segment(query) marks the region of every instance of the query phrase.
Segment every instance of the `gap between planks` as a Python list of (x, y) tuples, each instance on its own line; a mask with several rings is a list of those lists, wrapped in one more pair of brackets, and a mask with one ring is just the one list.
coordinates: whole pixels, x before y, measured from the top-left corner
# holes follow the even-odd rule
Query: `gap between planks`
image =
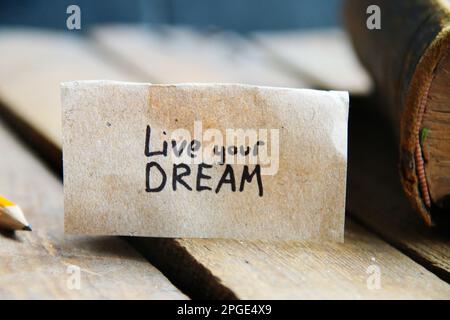
[[(94, 237), (65, 235), (63, 229), (63, 189), (61, 183), (5, 128), (4, 123), (0, 119), (0, 148), (2, 152), (0, 159), (0, 192), (20, 204), (35, 229), (31, 232), (0, 232), (0, 299), (187, 299), (168, 279), (127, 243), (115, 237)], [(77, 276), (79, 271), (79, 283)]]
[(403, 193), (398, 166), (398, 149), (395, 143), (395, 133), (388, 125), (388, 121), (371, 109), (365, 111), (360, 107), (352, 108), (349, 124), (349, 165), (347, 189), (347, 209), (355, 220), (372, 230), (382, 238), (436, 274), (445, 281), (450, 282), (450, 236), (449, 231), (442, 228), (431, 228), (426, 226), (417, 213), (413, 211), (410, 204)]
[[(173, 282), (181, 287), (193, 297), (228, 297), (251, 298), (265, 297), (274, 298), (330, 298), (334, 297), (347, 298), (402, 298), (427, 297), (449, 298), (448, 286), (426, 270), (402, 254), (353, 223), (347, 225), (347, 243), (343, 245), (320, 246), (295, 243), (248, 243), (228, 240), (158, 239), (131, 239), (133, 243), (140, 242), (137, 246), (169, 276)], [(366, 269), (372, 262), (372, 256), (385, 270), (385, 287), (380, 291), (369, 291), (365, 283)], [(284, 284), (281, 288), (276, 282)], [(59, 123), (51, 122), (56, 127)], [(23, 121), (28, 122), (26, 115)], [(330, 290), (330, 285), (335, 291)]]
[[(253, 38), (269, 51), (275, 50), (279, 59), (296, 65), (292, 69), (302, 71), (306, 70), (322, 81), (317, 82), (328, 88), (340, 88), (342, 79), (341, 74), (345, 73), (344, 86), (357, 95), (352, 95), (350, 116), (356, 121), (350, 121), (350, 133), (348, 183), (348, 197), (347, 206), (355, 219), (369, 229), (374, 231), (396, 247), (430, 270), (437, 273), (442, 279), (449, 281), (450, 261), (450, 239), (437, 230), (427, 228), (412, 210), (401, 190), (395, 155), (392, 145), (395, 138), (389, 135), (389, 129), (384, 125), (385, 121), (370, 112), (364, 115), (364, 111), (373, 108), (375, 97), (366, 95), (371, 91), (371, 81), (353, 53), (350, 42), (342, 31), (330, 30), (307, 32), (279, 32), (255, 34)], [(152, 68), (154, 62), (141, 58), (154, 52), (165, 51), (153, 40), (148, 42), (148, 30), (129, 27), (118, 26), (100, 28), (94, 34), (95, 40), (105, 48), (105, 52), (111, 52), (134, 66), (141, 66), (156, 78), (164, 79), (165, 73)], [(127, 40), (128, 46), (117, 46), (117, 42), (112, 41), (111, 34), (118, 34)], [(272, 64), (266, 71), (265, 79), (270, 78), (270, 71), (277, 68)], [(318, 57), (325, 61), (324, 67), (314, 63)], [(300, 83), (309, 83), (308, 78), (303, 77), (300, 71)], [(321, 44), (326, 43), (329, 49), (324, 51)], [(187, 31), (188, 39), (193, 37), (192, 31)], [(130, 48), (140, 47), (139, 54)], [(353, 112), (362, 117), (352, 117)], [(337, 52), (337, 55), (330, 55), (329, 52)], [(271, 55), (264, 58), (270, 61)], [(365, 98), (357, 94), (366, 94)], [(165, 58), (170, 60), (170, 54)], [(196, 47), (191, 44), (187, 47)]]

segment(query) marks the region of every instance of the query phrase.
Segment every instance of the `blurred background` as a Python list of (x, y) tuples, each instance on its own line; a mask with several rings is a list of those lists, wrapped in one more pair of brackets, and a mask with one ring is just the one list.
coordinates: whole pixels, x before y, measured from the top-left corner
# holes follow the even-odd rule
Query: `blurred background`
[(242, 32), (248, 32), (258, 30), (279, 30), (303, 28), (311, 28), (335, 26), (339, 23), (339, 8), (341, 4), (340, 0), (210, 0), (131, 0), (127, 1), (119, 0), (101, 1), (79, 0), (62, 0), (58, 1), (42, 0), (23, 0), (19, 1), (3, 0), (0, 4), (0, 24), (5, 25), (25, 25), (60, 29), (64, 29), (66, 18), (64, 14), (69, 5), (75, 4), (82, 8), (83, 14), (83, 30), (99, 23), (137, 23), (153, 25), (157, 24), (188, 25), (199, 27), (215, 27)]
[[(413, 211), (402, 190), (399, 177), (398, 154), (399, 146), (393, 132), (375, 105), (386, 105), (377, 101), (370, 78), (357, 59), (349, 37), (342, 26), (343, 0), (6, 0), (0, 0), (0, 131), (6, 125), (62, 180), (62, 160), (60, 82), (77, 80), (110, 80), (157, 83), (213, 82), (350, 91), (350, 105), (346, 221), (346, 242), (343, 246), (322, 248), (306, 245), (257, 246), (217, 245), (197, 245), (193, 242), (164, 242), (142, 242), (141, 252), (148, 250), (149, 260), (159, 261), (157, 267), (187, 291), (193, 284), (200, 293), (192, 296), (211, 298), (214, 290), (221, 299), (234, 291), (250, 298), (265, 297), (312, 297), (391, 298), (448, 298), (448, 289), (439, 283), (437, 276), (449, 281), (449, 235), (441, 236), (427, 227)], [(19, 203), (36, 228), (34, 232), (23, 236), (15, 248), (12, 238), (2, 238), (0, 256), (6, 254), (6, 269), (1, 267), (0, 297), (4, 291), (1, 283), (12, 284), (13, 297), (26, 291), (26, 296), (41, 297), (38, 286), (59, 298), (64, 291), (46, 275), (58, 275), (67, 262), (85, 260), (87, 270), (94, 268), (92, 286), (102, 300), (112, 281), (101, 282), (103, 270), (112, 270), (103, 254), (118, 262), (110, 242), (91, 242), (62, 237), (63, 198), (60, 182), (47, 179), (45, 173), (33, 164), (27, 152), (19, 150), (11, 137), (0, 134), (0, 164), (6, 164), (0, 175), (0, 193)], [(382, 56), (395, 61), (406, 61), (403, 51), (383, 47), (378, 50), (368, 50), (375, 61), (384, 67)], [(417, 22), (416, 28), (402, 28), (422, 36), (430, 33), (416, 31), (427, 26), (414, 16), (403, 15), (394, 5), (390, 15), (396, 26), (404, 20)], [(382, 265), (382, 290), (367, 290), (365, 269)], [(395, 0), (382, 2), (407, 7), (414, 3), (419, 6), (436, 1)], [(367, 10), (355, 10), (354, 15), (364, 22)], [(392, 38), (412, 47), (412, 42), (397, 38), (400, 31)], [(100, 250), (92, 258), (88, 255), (91, 249)], [(444, 131), (438, 129), (436, 135), (438, 140)], [(412, 154), (406, 165), (412, 166)], [(433, 134), (429, 134), (426, 141), (432, 141)], [(429, 275), (423, 267), (436, 273)], [(118, 293), (128, 294), (123, 288)], [(387, 66), (383, 71), (392, 72)]]
[(55, 150), (60, 150), (61, 143), (59, 86), (62, 81), (100, 79), (160, 83), (203, 82), (241, 83), (257, 85), (349, 91), (353, 95), (367, 95), (371, 90), (371, 81), (357, 60), (348, 37), (341, 27), (342, 0), (190, 0), (121, 0), (97, 1), (1, 0), (0, 8), (0, 110), (25, 123), (53, 146)]

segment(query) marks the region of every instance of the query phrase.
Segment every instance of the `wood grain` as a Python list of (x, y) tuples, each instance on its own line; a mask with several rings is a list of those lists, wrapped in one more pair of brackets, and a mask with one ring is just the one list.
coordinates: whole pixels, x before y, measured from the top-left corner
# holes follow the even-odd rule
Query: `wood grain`
[[(437, 224), (450, 224), (450, 208), (443, 208), (441, 199), (435, 199), (437, 193), (433, 190), (436, 186), (441, 192), (440, 183), (448, 181), (450, 172), (445, 166), (437, 173), (435, 163), (443, 159), (446, 163), (450, 157), (445, 143), (441, 144), (434, 143), (435, 150), (430, 149), (428, 163), (432, 166), (424, 167), (424, 156), (420, 139), (423, 128), (423, 120), (428, 118), (428, 126), (433, 117), (432, 106), (426, 106), (443, 89), (448, 102), (449, 81), (444, 82), (445, 89), (433, 84), (433, 79), (446, 71), (440, 71), (441, 63), (450, 51), (450, 2), (442, 0), (420, 0), (400, 1), (378, 0), (345, 0), (344, 5), (345, 23), (357, 54), (374, 79), (380, 99), (378, 110), (386, 115), (396, 132), (400, 150), (399, 159), (402, 185), (405, 192), (415, 210), (429, 226)], [(373, 5), (377, 6), (381, 12), (381, 30), (371, 30), (367, 26), (367, 8)], [(440, 122), (441, 128), (446, 124), (438, 118), (432, 122)], [(433, 174), (429, 175), (427, 169), (434, 170)], [(425, 116), (427, 107), (431, 113)], [(438, 154), (438, 160), (430, 159)], [(435, 133), (442, 131), (436, 127)]]
[[(169, 275), (175, 283), (186, 288), (189, 295), (195, 298), (285, 299), (450, 299), (450, 286), (397, 250), (364, 229), (349, 221), (346, 227), (345, 244), (314, 245), (296, 242), (251, 242), (228, 240), (182, 239), (175, 240), (135, 238), (130, 240)], [(381, 281), (379, 289), (372, 289), (366, 285), (373, 267), (380, 267)]]
[(447, 229), (429, 228), (414, 212), (403, 193), (399, 178), (397, 163), (398, 153), (395, 143), (395, 134), (386, 123), (385, 119), (374, 111), (364, 111), (364, 106), (359, 106), (350, 112), (349, 135), (349, 155), (347, 193), (347, 208), (353, 217), (375, 231), (385, 239), (428, 268), (447, 281), (450, 281), (450, 235)]
[[(450, 52), (442, 60), (436, 69), (434, 78), (431, 83), (430, 92), (423, 117), (423, 128), (426, 128), (427, 132), (421, 142), (425, 161), (425, 171), (427, 176), (428, 186), (432, 200), (439, 208), (450, 210), (450, 85)], [(450, 211), (446, 213), (450, 216)]]
[[(178, 286), (184, 288), (191, 297), (208, 298), (352, 298), (360, 299), (367, 298), (450, 298), (450, 286), (439, 279), (433, 274), (366, 230), (360, 227), (348, 219), (347, 223), (345, 244), (336, 245), (314, 245), (291, 242), (266, 243), (260, 242), (245, 242), (226, 240), (168, 239), (130, 238), (128, 240), (142, 252)], [(381, 288), (377, 290), (369, 290), (366, 283), (368, 277), (367, 268), (372, 265), (380, 267), (381, 275)], [(46, 125), (59, 126), (59, 122), (50, 122)], [(361, 212), (365, 215), (365, 208), (361, 207)]]
[[(447, 237), (437, 230), (428, 230), (415, 216), (411, 216), (411, 208), (401, 191), (395, 161), (395, 150), (384, 147), (395, 140), (395, 136), (389, 136), (389, 128), (383, 125), (381, 120), (374, 125), (373, 119), (381, 119), (370, 114), (366, 117), (362, 116), (352, 123), (350, 143), (349, 189), (347, 206), (351, 209), (354, 216), (370, 228), (381, 234), (385, 238), (444, 279), (449, 281), (448, 272), (450, 270), (449, 241)], [(370, 86), (370, 82), (353, 55), (348, 53), (350, 49), (350, 44), (343, 34), (334, 30), (306, 33), (278, 33), (270, 35), (258, 35), (258, 40), (277, 49), (283, 57), (294, 54), (299, 55), (301, 64), (312, 68), (310, 72), (329, 81), (342, 80), (341, 74), (348, 75), (349, 82), (344, 81), (345, 85), (351, 86), (352, 81), (358, 82), (359, 88), (354, 88), (357, 93), (366, 92)], [(320, 52), (322, 64), (316, 63), (312, 57), (318, 59), (314, 52)], [(330, 50), (318, 50), (318, 46), (325, 43), (330, 46)], [(305, 54), (298, 46), (304, 47), (307, 52), (311, 50), (304, 61), (300, 58)], [(338, 52), (337, 56), (326, 54), (327, 52)], [(362, 104), (368, 104), (367, 99), (361, 99)], [(341, 66), (346, 66), (346, 70), (338, 71)], [(129, 34), (133, 34), (133, 29), (128, 29)], [(341, 56), (340, 63), (334, 60)], [(265, 43), (273, 39), (274, 43)], [(360, 105), (364, 110), (368, 106)], [(333, 51), (332, 47), (339, 47)], [(337, 64), (333, 70), (333, 63)], [(296, 46), (297, 50), (292, 49)]]
[[(61, 182), (36, 159), (4, 128), (4, 124), (0, 121), (0, 148), (2, 152), (0, 159), (0, 190), (6, 196), (16, 201), (22, 208), (33, 227), (34, 231), (10, 233), (2, 232), (0, 236), (0, 299), (186, 299), (186, 296), (177, 289), (156, 269), (144, 258), (124, 241), (115, 237), (89, 237), (63, 235), (63, 192)], [(69, 273), (71, 264), (81, 268), (80, 291), (69, 286), (71, 274)]]

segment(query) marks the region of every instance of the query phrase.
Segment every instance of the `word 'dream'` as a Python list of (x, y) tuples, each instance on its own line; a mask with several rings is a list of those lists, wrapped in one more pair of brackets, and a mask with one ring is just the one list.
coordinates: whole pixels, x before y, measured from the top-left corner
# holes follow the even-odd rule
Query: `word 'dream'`
[(343, 241), (347, 140), (348, 93), (224, 84), (151, 85), (102, 81), (82, 81), (62, 84), (64, 181), (65, 189), (65, 227), (67, 232), (81, 234), (128, 235), (167, 237), (200, 237), (250, 239), (289, 239), (323, 241), (328, 240)]

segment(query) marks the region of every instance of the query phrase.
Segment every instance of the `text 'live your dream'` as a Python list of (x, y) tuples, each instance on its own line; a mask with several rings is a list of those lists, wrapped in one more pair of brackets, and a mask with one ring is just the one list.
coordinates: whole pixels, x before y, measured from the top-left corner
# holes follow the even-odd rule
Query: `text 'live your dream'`
[[(257, 184), (258, 195), (262, 197), (264, 192), (262, 175), (276, 175), (279, 165), (279, 129), (225, 129), (225, 137), (221, 130), (209, 128), (203, 133), (201, 121), (194, 121), (194, 136), (186, 129), (176, 129), (169, 134), (167, 130), (158, 130), (147, 124), (145, 138), (145, 155), (148, 161), (145, 171), (147, 192), (159, 192), (167, 188), (177, 191), (181, 188), (191, 191), (210, 191), (218, 193), (226, 188), (233, 192), (244, 192), (246, 184)], [(217, 174), (217, 170), (210, 170), (215, 166), (221, 166), (220, 174)], [(195, 182), (188, 183), (191, 175), (195, 177)], [(164, 165), (162, 161), (171, 161)]]

